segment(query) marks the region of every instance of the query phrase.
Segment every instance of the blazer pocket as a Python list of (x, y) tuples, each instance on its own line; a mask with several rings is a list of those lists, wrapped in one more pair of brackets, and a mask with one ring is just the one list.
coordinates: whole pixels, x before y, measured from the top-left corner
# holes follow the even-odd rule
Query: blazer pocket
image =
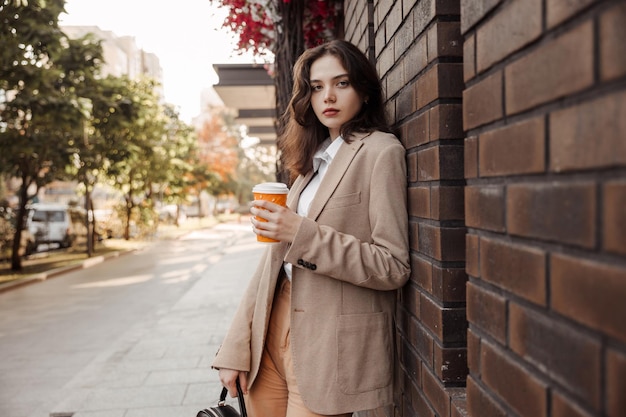
[(338, 385), (344, 394), (358, 394), (386, 387), (392, 382), (392, 368), (393, 356), (390, 332), (391, 324), (387, 314), (383, 312), (378, 313), (345, 315), (338, 316), (337, 338), (338, 348)]
[(361, 192), (356, 192), (358, 193), (353, 193), (344, 195), (331, 197), (326, 204), (325, 209), (332, 209), (344, 207), (359, 204), (361, 201)]

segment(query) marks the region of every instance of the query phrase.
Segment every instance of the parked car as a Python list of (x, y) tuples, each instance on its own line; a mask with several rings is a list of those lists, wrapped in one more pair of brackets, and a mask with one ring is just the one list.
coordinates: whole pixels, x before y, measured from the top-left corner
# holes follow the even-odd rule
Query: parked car
[(62, 205), (37, 203), (30, 206), (27, 222), (27, 228), (35, 240), (35, 245), (55, 243), (64, 248), (70, 247), (74, 241), (76, 236), (74, 232), (71, 217), (67, 206)]

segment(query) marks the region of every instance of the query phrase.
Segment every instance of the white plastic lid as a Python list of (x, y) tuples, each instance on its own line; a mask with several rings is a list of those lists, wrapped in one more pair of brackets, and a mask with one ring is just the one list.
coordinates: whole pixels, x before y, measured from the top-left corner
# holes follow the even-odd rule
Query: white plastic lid
[(281, 194), (287, 194), (289, 190), (286, 184), (283, 183), (273, 182), (264, 183), (258, 184), (253, 187), (253, 193)]

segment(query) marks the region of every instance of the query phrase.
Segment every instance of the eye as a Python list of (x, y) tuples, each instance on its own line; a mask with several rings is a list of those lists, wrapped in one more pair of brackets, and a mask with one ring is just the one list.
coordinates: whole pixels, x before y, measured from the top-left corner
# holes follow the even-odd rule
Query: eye
[(342, 80), (337, 83), (338, 88), (339, 87), (348, 87), (350, 84), (351, 83), (347, 80)]
[(312, 91), (315, 92), (320, 91), (322, 90), (322, 86), (320, 85), (312, 85), (311, 88)]

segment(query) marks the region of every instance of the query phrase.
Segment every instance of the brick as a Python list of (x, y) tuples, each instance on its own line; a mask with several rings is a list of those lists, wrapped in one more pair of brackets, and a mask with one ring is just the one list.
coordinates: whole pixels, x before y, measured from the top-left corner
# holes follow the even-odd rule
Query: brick
[[(400, 5), (395, 5), (395, 7), (392, 7), (386, 17), (384, 22), (387, 39), (390, 40), (402, 29), (403, 18), (402, 15), (402, 9)], [(396, 58), (404, 51), (396, 51)], [(411, 24), (411, 38), (412, 36), (412, 22), (406, 24)]]
[(441, 0), (435, 0), (435, 10), (437, 15), (460, 15), (460, 8), (459, 1)]
[(427, 36), (422, 36), (408, 51), (405, 60), (409, 64), (404, 66), (405, 79), (407, 82), (417, 76), (427, 65)]
[(608, 264), (560, 254), (552, 254), (551, 259), (551, 305), (553, 310), (575, 321), (586, 325), (621, 341), (626, 343), (626, 302), (626, 268)]
[(593, 169), (616, 166), (622, 166), (626, 164), (626, 142), (623, 137), (626, 130), (626, 91), (623, 90), (573, 107), (554, 112), (550, 116), (550, 170), (556, 172), (562, 172), (586, 169)]
[(602, 348), (600, 340), (583, 333), (570, 326), (557, 322), (551, 317), (528, 310), (514, 303), (509, 303), (509, 342), (511, 349), (540, 369), (545, 369), (548, 376), (555, 380), (596, 409), (600, 408), (601, 394), (601, 380)]
[(436, 9), (435, 4), (437, 0), (420, 0), (417, 4), (413, 11), (412, 17), (413, 19), (414, 32), (415, 36), (417, 36), (422, 33), (425, 29), (435, 17)]
[(466, 342), (466, 335), (467, 325), (464, 308), (445, 308), (439, 305), (429, 298), (422, 294), (420, 304), (420, 317), (422, 322), (441, 342), (445, 343)]
[(431, 188), (431, 218), (437, 220), (464, 220), (464, 187), (460, 186), (437, 186), (433, 185)]
[(414, 113), (413, 104), (413, 100), (414, 92), (412, 87), (410, 86), (401, 89), (396, 97), (397, 107), (398, 108), (396, 116), (398, 120), (402, 120), (410, 116)]
[(552, 396), (551, 413), (551, 417), (592, 417), (592, 416), (577, 406), (571, 398), (567, 398), (565, 397), (555, 390), (553, 390)]
[(498, 71), (463, 91), (463, 125), (465, 130), (469, 130), (494, 121), (503, 117), (504, 112), (503, 103), (503, 85), (502, 72)]
[(419, 0), (402, 0), (402, 3), (403, 15), (405, 18), (410, 15), (411, 10), (417, 2)]
[(429, 292), (432, 292), (433, 267), (432, 263), (425, 259), (417, 256), (412, 256), (411, 261), (412, 271), (411, 275), (415, 277), (415, 282), (422, 288)]
[(574, 29), (533, 51), (505, 68), (505, 78), (506, 114), (510, 115), (519, 113), (537, 106), (580, 91), (592, 86), (594, 81), (593, 60), (593, 23), (589, 21), (580, 25)]
[(545, 171), (545, 123), (543, 117), (538, 117), (484, 133), (479, 138), (479, 176), (484, 177), (541, 173)]
[(433, 363), (434, 353), (434, 341), (432, 335), (430, 335), (422, 325), (416, 326), (416, 338), (410, 341), (417, 351), (420, 357), (426, 363), (431, 367)]
[(466, 297), (465, 287), (466, 289), (467, 276), (465, 273), (464, 268), (445, 268), (437, 265), (433, 265), (432, 270), (432, 295), (444, 303), (465, 303)]
[(463, 157), (463, 150), (462, 146), (452, 145), (442, 145), (418, 151), (418, 181), (430, 181), (444, 179), (463, 179), (463, 169), (462, 165)]
[(457, 98), (461, 97), (464, 86), (462, 75), (462, 63), (441, 63), (434, 65), (421, 76), (417, 80), (418, 88), (417, 105), (417, 109), (420, 109), (432, 102), (438, 99), (445, 98)]
[(511, 234), (560, 242), (592, 249), (596, 243), (596, 185), (591, 182), (581, 182), (579, 183), (549, 183), (519, 184), (509, 185), (507, 195), (507, 229)]
[(472, 282), (468, 282), (467, 289), (467, 317), (468, 321), (471, 325), (483, 330), (495, 339), (504, 344), (506, 340), (506, 315), (506, 299), (496, 294), (478, 286)]
[(419, 223), (415, 222), (410, 222), (409, 225), (409, 238), (410, 248), (416, 251), (419, 251)]
[(460, 139), (464, 137), (462, 122), (462, 104), (441, 104), (433, 107), (429, 110), (430, 129), (429, 134), (429, 140), (434, 141), (442, 139)]
[(411, 313), (415, 314), (419, 312), (420, 306), (420, 294), (416, 286), (410, 283), (404, 286), (401, 290), (402, 303), (403, 307), (407, 309)]
[(451, 405), (451, 417), (470, 417), (469, 410), (468, 412), (466, 398), (456, 398), (452, 400)]
[(434, 371), (439, 380), (444, 383), (455, 383), (464, 382), (468, 373), (467, 364), (467, 348), (450, 348), (444, 347), (437, 343), (434, 343)]
[(429, 117), (427, 112), (424, 112), (411, 119), (406, 122), (407, 140), (407, 149), (411, 149), (418, 146), (428, 142), (429, 138)]
[(533, 247), (520, 245), (494, 239), (480, 238), (480, 258), (481, 278), (538, 305), (546, 305), (547, 300), (546, 287), (546, 255), (544, 251)]
[(466, 238), (466, 271), (468, 275), (478, 278), (480, 277), (479, 248), (480, 250), (479, 241), (480, 241), (479, 236), (467, 233)]
[(600, 76), (603, 81), (611, 80), (626, 75), (626, 47), (624, 41), (626, 34), (626, 3), (622, 2), (608, 10), (600, 16), (599, 42), (600, 48)]
[(420, 361), (416, 354), (411, 349), (410, 342), (402, 345), (402, 363), (405, 369), (405, 373), (414, 381), (419, 381), (419, 377)]
[(504, 201), (504, 188), (500, 186), (467, 186), (465, 192), (465, 211), (466, 225), (469, 227), (500, 232), (505, 232)]
[(626, 255), (626, 180), (621, 180), (617, 181), (612, 181), (606, 184), (603, 188), (603, 214), (602, 218), (603, 224), (603, 248), (607, 251), (619, 254)]
[(623, 416), (626, 409), (626, 384), (626, 356), (622, 353), (616, 351), (608, 348), (606, 360), (606, 408), (608, 417), (618, 417)]
[(440, 21), (431, 26), (427, 33), (428, 55), (428, 62), (430, 62), (441, 57), (462, 57), (463, 55), (462, 40), (460, 32), (460, 22), (446, 22)]
[(464, 179), (464, 170), (463, 166), (464, 154), (463, 144), (459, 143), (458, 145), (450, 145), (446, 144), (438, 146), (439, 160), (439, 178), (443, 180), (460, 180)]
[(471, 80), (476, 74), (476, 34), (472, 34), (464, 41), (463, 48), (463, 53), (464, 69), (463, 73), (465, 82)]
[(450, 412), (450, 403), (449, 398), (445, 391), (444, 387), (430, 371), (426, 369), (422, 369), (423, 379), (423, 391), (430, 403), (433, 407), (437, 415), (442, 416), (449, 416)]
[(413, 406), (415, 411), (410, 413), (404, 413), (401, 415), (409, 416), (413, 415), (423, 417), (438, 417), (433, 409), (425, 397), (422, 391), (416, 393), (411, 402)]
[(480, 370), (480, 344), (481, 340), (479, 336), (470, 329), (468, 330), (467, 343), (467, 352), (468, 368), (469, 372), (474, 374), (478, 374)]
[(429, 187), (410, 187), (408, 190), (408, 209), (410, 216), (418, 217), (423, 218), (431, 218), (430, 207), (430, 192)]
[(376, 3), (374, 10), (374, 23), (375, 27), (379, 27), (383, 25), (385, 17), (388, 15), (394, 4), (394, 1), (390, 0), (384, 0)]
[(467, 381), (467, 406), (470, 416), (475, 417), (507, 417), (507, 413), (503, 410), (501, 406), (496, 403), (481, 386), (476, 383), (474, 378), (470, 376)]
[(477, 23), (498, 4), (503, 0), (460, 0), (461, 14), (461, 29), (462, 33), (465, 33)]
[(409, 182), (413, 182), (417, 181), (417, 153), (412, 153), (407, 155), (406, 160), (407, 158), (407, 168), (408, 180)]
[(396, 110), (395, 101), (393, 100), (388, 100), (385, 104), (385, 111), (388, 116), (391, 120), (397, 120)]
[(481, 73), (505, 58), (538, 38), (542, 32), (542, 0), (515, 0), (500, 8), (496, 14), (483, 25), (476, 30), (476, 50), (477, 72)]
[(464, 238), (465, 234), (465, 229), (460, 227), (438, 227), (426, 224), (420, 224), (418, 233), (419, 241), (419, 251), (425, 255), (440, 261), (464, 261), (465, 242)]
[(520, 417), (547, 417), (548, 387), (541, 381), (532, 375), (503, 351), (491, 344), (483, 341), (481, 352), (482, 377), (484, 382), (513, 408)]
[(546, 6), (547, 24), (548, 28), (553, 28), (569, 19), (591, 4), (598, 1), (596, 0), (546, 0)]
[(394, 95), (403, 88), (406, 84), (404, 77), (404, 69), (401, 61), (401, 63), (395, 66), (390, 69), (386, 75), (387, 87), (386, 93), (389, 98)]
[[(377, 60), (377, 68), (379, 76), (384, 78), (391, 67), (394, 65), (395, 61), (393, 45), (387, 45), (384, 40), (379, 39), (377, 35), (376, 40), (376, 52), (379, 53)], [(384, 31), (379, 32), (384, 34)]]
[(472, 136), (465, 139), (464, 152), (464, 174), (466, 179), (476, 178), (478, 175), (478, 137)]

